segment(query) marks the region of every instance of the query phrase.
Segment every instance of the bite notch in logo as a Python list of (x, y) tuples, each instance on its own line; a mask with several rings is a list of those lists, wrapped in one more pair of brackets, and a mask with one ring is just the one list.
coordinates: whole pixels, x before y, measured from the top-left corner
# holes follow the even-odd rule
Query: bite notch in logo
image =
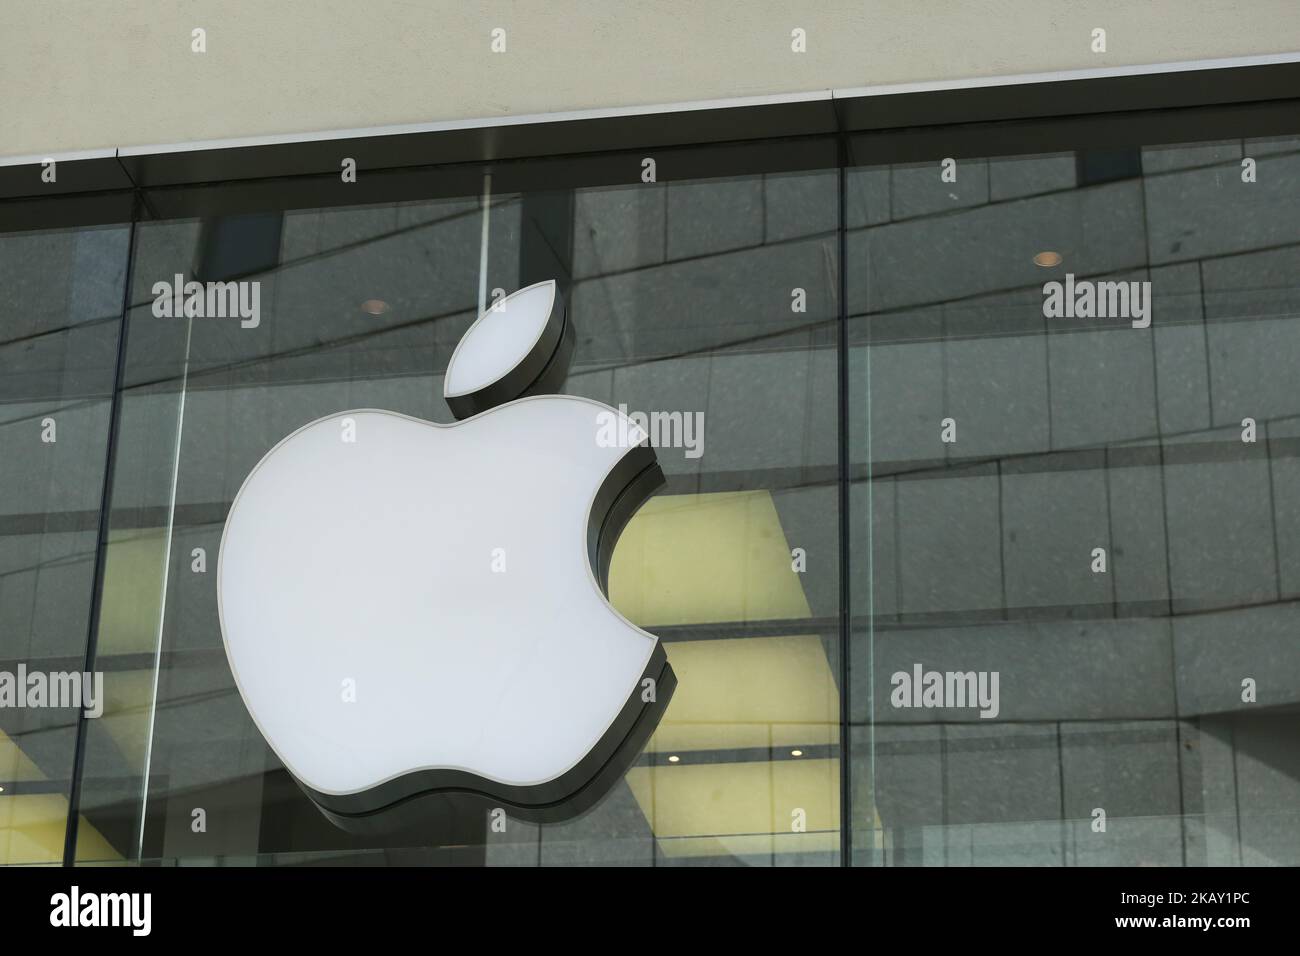
[(595, 440), (597, 415), (617, 412), (589, 399), (551, 394), (565, 375), (575, 336), (555, 281), (522, 288), (477, 318), (451, 356), (443, 393), (458, 423), (445, 426), (385, 410), (355, 409), (310, 422), (281, 441), (254, 468), (235, 497), (224, 527), (218, 567), (219, 613), (228, 662), (249, 713), (284, 765), (328, 817), (346, 827), (429, 795), (483, 797), (538, 819), (564, 818), (593, 804), (624, 771), (653, 731), (676, 684), (659, 640), (625, 620), (606, 600), (608, 561), (623, 524), (664, 480), (648, 439), (618, 448)]

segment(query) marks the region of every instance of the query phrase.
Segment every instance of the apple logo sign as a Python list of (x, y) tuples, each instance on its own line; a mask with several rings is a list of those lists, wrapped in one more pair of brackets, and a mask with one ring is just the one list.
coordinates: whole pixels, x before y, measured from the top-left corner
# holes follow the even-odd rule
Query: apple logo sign
[(635, 758), (654, 729), (677, 683), (659, 641), (622, 617), (605, 599), (609, 556), (626, 520), (664, 480), (647, 435), (629, 420), (627, 446), (606, 448), (597, 439), (599, 422), (617, 411), (586, 398), (548, 394), (565, 375), (575, 336), (555, 281), (522, 288), (484, 312), (457, 344), (444, 379), (444, 395), (458, 422), (445, 426), (384, 410), (356, 409), (313, 421), (284, 438), (251, 470), (231, 505), (221, 540), (218, 568), (219, 621), (231, 671), (250, 716), (291, 775), (331, 821), (358, 826), (431, 795), (484, 799), (534, 819), (564, 819), (594, 804)]

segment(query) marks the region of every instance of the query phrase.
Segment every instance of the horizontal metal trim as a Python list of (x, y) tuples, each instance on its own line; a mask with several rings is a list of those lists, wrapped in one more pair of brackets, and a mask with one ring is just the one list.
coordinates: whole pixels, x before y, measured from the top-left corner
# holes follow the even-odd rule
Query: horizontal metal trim
[(589, 109), (417, 123), (287, 134), (281, 134), (119, 148), (115, 154), (124, 157), (151, 155), (164, 153), (326, 141), (331, 142), (353, 139), (537, 125), (545, 125), (607, 119), (649, 116), (686, 112), (723, 110), (826, 101), (831, 100), (834, 90), (822, 90), (802, 93), (730, 98), (665, 104)]
[(59, 163), (66, 162), (75, 162), (100, 159), (113, 159), (117, 154), (117, 149), (112, 147), (98, 149), (82, 150), (8, 157), (0, 157), (0, 167), (43, 164), (52, 160)]
[(0, 167), (43, 163), (51, 158), (61, 163), (99, 158), (148, 156), (171, 153), (317, 142), (332, 142), (353, 139), (562, 123), (704, 111), (729, 110), (824, 101), (899, 96), (920, 93), (1032, 85), (1114, 77), (1128, 77), (1281, 64), (1300, 64), (1300, 52), (1169, 62), (887, 84), (703, 100), (484, 117), (282, 134), (222, 138), (185, 142), (126, 146), (0, 158)]
[(1300, 64), (1300, 52), (1283, 53), (1121, 66), (1088, 68), (1034, 73), (880, 85), (831, 90), (834, 99), (901, 95), (915, 93), (1039, 84), (1108, 77), (1127, 77), (1282, 64)]
[[(363, 171), (667, 148), (878, 130), (1252, 102), (1300, 96), (1300, 52), (1263, 55), (831, 89), (793, 93), (220, 139), (0, 158), (0, 198), (323, 174), (337, 175), (342, 157), (352, 157)], [(58, 183), (41, 183), (40, 164), (51, 157), (60, 163)]]

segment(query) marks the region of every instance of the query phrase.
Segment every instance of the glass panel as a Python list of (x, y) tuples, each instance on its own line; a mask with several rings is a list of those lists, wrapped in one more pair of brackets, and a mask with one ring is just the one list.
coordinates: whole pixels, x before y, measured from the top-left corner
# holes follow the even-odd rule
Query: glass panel
[(1293, 749), (1300, 684), (1294, 494), (1300, 400), (1294, 388), (1300, 344), (1300, 226), (1294, 214), (1300, 140), (1238, 141), (1096, 151), (857, 168), (848, 171), (853, 608), (852, 764), (855, 862), (891, 865), (1200, 865), (1300, 863), (1300, 763)]
[[(0, 304), (0, 864), (62, 863), (79, 716), (83, 709), (93, 713), (115, 689), (114, 679), (82, 681), (94, 586), (95, 562), (130, 227), (111, 226), (0, 234), (0, 284), (7, 296)], [(84, 851), (95, 856), (109, 847), (94, 821), (80, 821)]]
[[(595, 862), (643, 864), (838, 862), (840, 820), (836, 363), (837, 174), (832, 170), (636, 185), (491, 192), (486, 223), (483, 195), (143, 223), (138, 227), (117, 454), (99, 645), (102, 666), (120, 670), (122, 693), (88, 739), (85, 811), (115, 822), (113, 851), (131, 859), (528, 864)], [(657, 452), (667, 483), (627, 525), (610, 567), (609, 598), (618, 611), (663, 639), (679, 684), (657, 733), (627, 775), (589, 813), (565, 823), (481, 822), (450, 837), (432, 820), (419, 832), (359, 836), (334, 827), (307, 799), (271, 752), (243, 704), (227, 664), (217, 612), (216, 569), (221, 532), (231, 500), (252, 468), (281, 438), (308, 422), (349, 408), (379, 408), (441, 423), (454, 421), (440, 390), (450, 354), (477, 313), (497, 295), (552, 276), (561, 280), (577, 337), (566, 391), (641, 413), (670, 413)], [(155, 285), (197, 273), (260, 282), (260, 321), (158, 316)]]
[[(12, 292), (0, 328), (0, 863), (61, 861), (72, 777), (81, 774), (77, 859), (313, 863), (745, 865), (839, 864), (843, 818), (859, 865), (1299, 863), (1300, 766), (1292, 754), (1300, 658), (1292, 638), (1300, 578), (1290, 481), (1300, 445), (1292, 375), (1300, 308), (1294, 192), (1300, 180), (1300, 139), (1248, 139), (1041, 154), (849, 167), (843, 177), (842, 236), (839, 172), (759, 146), (660, 155), (684, 179), (638, 184), (642, 157), (605, 156), (590, 165), (505, 164), (487, 176), (406, 170), (364, 204), (250, 209), (244, 189), (209, 186), (195, 219), (181, 189), (150, 195), (161, 218), (137, 225), (94, 669), (104, 674), (103, 716), (84, 721), (85, 761), (76, 767), (77, 708), (5, 705), (5, 675), (80, 672), (87, 646), (130, 226), (0, 234), (0, 279)], [(440, 389), (451, 352), (480, 309), (502, 293), (554, 276), (566, 294), (577, 341), (564, 391), (654, 417), (665, 484), (631, 519), (610, 564), (610, 603), (663, 641), (679, 684), (658, 729), (630, 769), (588, 813), (564, 823), (423, 820), (414, 830), (358, 835), (330, 824), (282, 767), (244, 707), (227, 663), (217, 611), (216, 572), (222, 529), (235, 492), (268, 449), (303, 424), (346, 409), (379, 408), (438, 423), (453, 421)], [(160, 314), (175, 277), (257, 282), (257, 311), (215, 319)], [(847, 264), (850, 513), (839, 513), (838, 332), (841, 237)], [(851, 552), (850, 758), (842, 763), (839, 548), (846, 532)]]
[(679, 411), (701, 422), (697, 447), (659, 449), (667, 484), (629, 524), (613, 557), (610, 597), (620, 611), (664, 640), (680, 685), (645, 756), (627, 776), (627, 792), (576, 823), (541, 833), (527, 851), (543, 863), (593, 861), (674, 864), (838, 862), (840, 803), (835, 370), (837, 178), (831, 171), (576, 191), (575, 315), (585, 335), (577, 360), (593, 371), (591, 396), (644, 413)]

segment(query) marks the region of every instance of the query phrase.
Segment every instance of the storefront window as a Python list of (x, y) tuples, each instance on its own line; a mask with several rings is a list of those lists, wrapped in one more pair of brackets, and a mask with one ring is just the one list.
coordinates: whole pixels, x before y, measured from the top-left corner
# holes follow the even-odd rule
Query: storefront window
[[(62, 863), (74, 772), (79, 716), (88, 697), (81, 687), (95, 583), (95, 558), (103, 490), (130, 226), (116, 226), (0, 232), (0, 281), (6, 292), (0, 316), (0, 702), (0, 864)], [(83, 825), (82, 858), (112, 852), (104, 834), (90, 823)], [(108, 705), (88, 686), (90, 707)], [(77, 685), (58, 681), (63, 674)]]
[[(1297, 140), (1237, 141), (1004, 158), (945, 160), (850, 169), (849, 286), (853, 485), (853, 751), (856, 845), (869, 860), (890, 865), (1223, 865), (1300, 862), (1295, 823), (1300, 765), (1285, 743), (1296, 731), (1295, 577), (1292, 562), (1294, 439), (1298, 227), (1291, 210), (1300, 169)], [(963, 698), (953, 675), (976, 677), (979, 699)], [(864, 807), (875, 806), (880, 845), (872, 848)], [(1043, 288), (1055, 280), (1071, 303), (1058, 309)], [(931, 672), (945, 684), (930, 697), (925, 690)]]
[[(840, 838), (836, 352), (837, 175), (834, 170), (514, 192), (359, 206), (309, 208), (141, 223), (133, 266), (121, 424), (105, 572), (107, 592), (98, 645), (100, 666), (114, 666), (124, 695), (115, 713), (91, 727), (89, 757), (116, 770), (82, 798), (88, 817), (114, 821), (118, 848), (127, 859), (409, 860), (422, 862), (549, 863), (592, 861), (623, 863), (838, 861)], [(657, 454), (667, 482), (625, 529), (610, 568), (610, 600), (626, 617), (664, 639), (679, 688), (646, 752), (598, 806), (570, 823), (515, 822), (448, 840), (478, 844), (428, 850), (431, 833), (354, 837), (333, 826), (309, 803), (274, 757), (245, 710), (224, 655), (215, 597), (215, 564), (225, 515), (245, 475), (282, 437), (316, 418), (352, 408), (381, 408), (440, 423), (454, 420), (442, 397), (442, 378), (453, 349), (485, 301), (553, 276), (563, 285), (577, 337), (566, 391), (634, 411), (678, 413), (684, 426)], [(158, 317), (152, 287), (198, 271), (202, 280), (245, 278), (260, 282), (260, 320)]]
[[(1293, 753), (1300, 654), (1291, 635), (1300, 587), (1300, 498), (1292, 502), (1300, 412), (1291, 388), (1300, 326), (1299, 140), (1246, 137), (1247, 117), (1234, 140), (1092, 146), (1066, 124), (954, 132), (955, 149), (928, 130), (660, 150), (650, 182), (640, 153), (377, 171), (351, 185), (326, 177), (136, 189), (136, 215), (44, 218), (42, 203), (0, 209), (0, 668), (103, 675), (102, 714), (78, 707), (0, 707), (0, 862), (519, 865), (1234, 865), (1299, 863), (1300, 764)], [(281, 764), (244, 706), (225, 655), (216, 593), (222, 531), (235, 494), (265, 453), (302, 425), (348, 409), (384, 409), (439, 424), (455, 420), (441, 390), (451, 354), (477, 315), (504, 294), (548, 278), (563, 290), (575, 336), (564, 392), (676, 422), (656, 451), (666, 481), (628, 523), (609, 564), (608, 598), (617, 611), (661, 640), (679, 683), (650, 742), (595, 806), (567, 820), (432, 819), (400, 831), (352, 833), (323, 816)], [(229, 311), (216, 318), (177, 311), (175, 287), (190, 281), (233, 284)]]

